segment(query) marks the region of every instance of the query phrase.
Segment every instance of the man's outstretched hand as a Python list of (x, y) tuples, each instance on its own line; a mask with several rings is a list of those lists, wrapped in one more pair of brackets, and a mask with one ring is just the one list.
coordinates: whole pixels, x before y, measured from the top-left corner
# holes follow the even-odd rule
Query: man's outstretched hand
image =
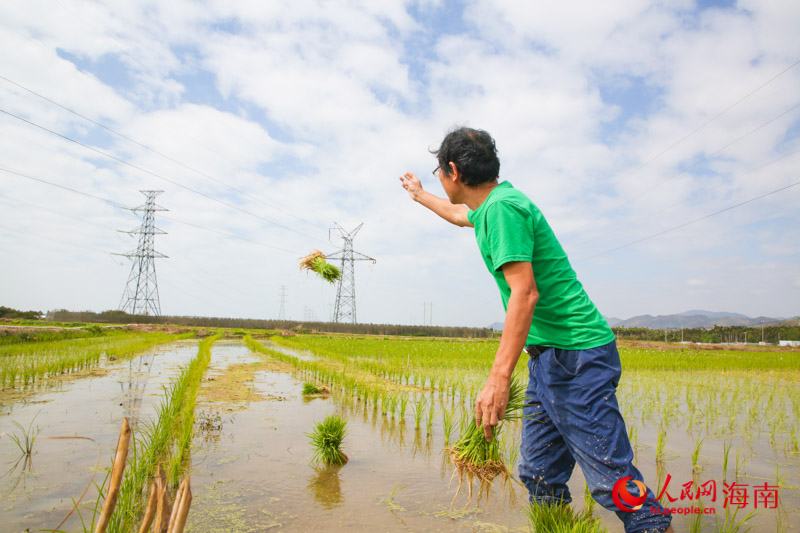
[(503, 420), (505, 415), (505, 410), (509, 400), (510, 388), (510, 379), (505, 379), (500, 377), (490, 376), (486, 384), (476, 400), (475, 411), (476, 424), (478, 428), (483, 427), (485, 439), (489, 443), (492, 439), (492, 428), (498, 425), (499, 421)]
[(406, 190), (414, 201), (419, 201), (419, 198), (423, 191), (423, 188), (419, 179), (412, 173), (406, 172), (400, 179), (402, 185)]

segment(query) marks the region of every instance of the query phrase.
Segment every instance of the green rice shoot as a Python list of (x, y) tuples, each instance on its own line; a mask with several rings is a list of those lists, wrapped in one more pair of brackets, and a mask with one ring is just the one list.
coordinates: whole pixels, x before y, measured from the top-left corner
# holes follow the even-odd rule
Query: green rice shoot
[(330, 414), (322, 421), (317, 423), (313, 432), (309, 434), (314, 451), (311, 461), (316, 464), (322, 463), (328, 466), (341, 466), (348, 462), (349, 458), (341, 449), (342, 442), (347, 433), (346, 428), (346, 421), (336, 414)]
[(530, 520), (532, 532), (540, 533), (606, 533), (607, 531), (600, 523), (599, 519), (593, 517), (591, 511), (585, 510), (578, 512), (573, 510), (569, 505), (556, 503), (547, 505), (533, 502), (526, 512)]

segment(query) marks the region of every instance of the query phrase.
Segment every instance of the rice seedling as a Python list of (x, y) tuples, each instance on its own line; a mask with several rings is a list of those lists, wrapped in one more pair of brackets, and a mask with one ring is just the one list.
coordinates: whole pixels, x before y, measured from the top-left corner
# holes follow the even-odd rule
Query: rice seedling
[(604, 533), (608, 530), (603, 528), (599, 520), (586, 511), (576, 512), (569, 505), (555, 504), (540, 504), (533, 502), (527, 510), (527, 514), (531, 524), (532, 531), (536, 533)]
[(746, 464), (747, 459), (742, 453), (740, 457), (740, 448), (737, 448), (735, 458), (735, 462), (734, 471), (735, 479), (739, 479), (740, 475), (740, 472), (742, 472), (745, 464)]
[(312, 253), (300, 259), (300, 268), (314, 272), (324, 280), (329, 283), (333, 283), (341, 278), (341, 272), (339, 268), (327, 262), (324, 254), (318, 250), (314, 250)]
[(798, 425), (796, 421), (790, 429), (790, 433), (785, 446), (786, 450), (791, 453), (798, 453), (800, 450), (800, 444), (798, 441)]
[(33, 425), (41, 410), (31, 420), (27, 428), (15, 420), (10, 421), (21, 431), (19, 435), (15, 433), (8, 436), (18, 447), (23, 457), (28, 461), (30, 460), (35, 442), (42, 428), (33, 429)]
[(401, 485), (398, 483), (387, 497), (381, 500), (381, 502), (386, 504), (388, 508), (392, 511), (405, 511), (405, 509), (397, 504), (394, 500), (394, 496), (402, 490), (408, 486), (406, 485)]
[(402, 420), (404, 419), (408, 404), (408, 395), (404, 392), (399, 393), (398, 408), (398, 414), (400, 419)]
[[(474, 416), (471, 412), (467, 411), (461, 417), (459, 438), (453, 446), (447, 449), (454, 467), (454, 475), (458, 473), (459, 483), (453, 502), (459, 494), (466, 476), (469, 490), (469, 499), (465, 507), (471, 503), (473, 494), (473, 482), (477, 479), (479, 484), (477, 503), (483, 490), (488, 500), (488, 491), (494, 479), (501, 475), (504, 482), (508, 480), (510, 474), (502, 459), (500, 452), (499, 434), (505, 422), (502, 422), (492, 430), (492, 440), (487, 442), (484, 433), (483, 427), (476, 424)], [(504, 417), (506, 421), (517, 419), (521, 416), (525, 390), (520, 380), (512, 378), (509, 398)]]
[(723, 442), (723, 462), (722, 469), (723, 481), (727, 481), (727, 474), (729, 455), (732, 446), (732, 442), (731, 440)]
[(346, 421), (337, 415), (332, 414), (316, 424), (313, 432), (309, 434), (314, 451), (312, 457), (312, 462), (317, 463), (322, 463), (328, 466), (338, 466), (343, 465), (348, 462), (349, 458), (341, 449), (342, 442), (347, 433), (346, 428)]
[(592, 496), (591, 491), (586, 481), (584, 481), (584, 491), (583, 495), (584, 503), (584, 508), (586, 515), (591, 516), (593, 515), (593, 511), (596, 504), (596, 502)]
[(689, 533), (700, 533), (708, 527), (703, 521), (702, 505), (698, 502), (698, 506), (694, 508), (699, 510), (699, 512), (694, 512), (683, 516), (683, 520), (686, 527), (686, 531)]
[(434, 403), (430, 401), (430, 405), (426, 421), (426, 432), (428, 436), (432, 436), (432, 428), (434, 417)]
[(747, 514), (741, 521), (737, 521), (739, 509), (738, 507), (731, 515), (731, 508), (729, 505), (725, 510), (724, 518), (721, 518), (720, 515), (715, 515), (715, 531), (718, 533), (745, 533), (753, 528), (750, 527), (744, 529), (748, 522), (756, 516), (756, 511), (754, 510)]
[(701, 433), (697, 432), (699, 433), (695, 439), (695, 444), (694, 449), (692, 453), (692, 471), (696, 472), (702, 469), (698, 464), (698, 461), (701, 448), (705, 438), (701, 439), (700, 437)]
[(447, 409), (443, 409), (441, 413), (442, 415), (442, 425), (444, 436), (444, 441), (446, 446), (450, 444), (450, 440), (453, 428), (454, 421), (452, 412), (448, 411)]
[(420, 430), (422, 415), (426, 408), (428, 403), (427, 398), (421, 396), (415, 403), (414, 408), (414, 412), (415, 428)]
[(668, 439), (667, 433), (667, 429), (662, 421), (659, 426), (657, 437), (656, 452), (656, 464), (663, 464), (665, 457), (665, 446)]

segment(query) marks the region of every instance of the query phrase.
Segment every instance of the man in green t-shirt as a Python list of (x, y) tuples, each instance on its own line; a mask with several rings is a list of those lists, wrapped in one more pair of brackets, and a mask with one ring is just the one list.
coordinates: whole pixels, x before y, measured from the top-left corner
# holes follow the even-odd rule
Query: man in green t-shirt
[(670, 515), (644, 485), (642, 476), (632, 463), (633, 453), (615, 396), (621, 370), (613, 332), (586, 293), (575, 274), (564, 251), (538, 207), (508, 182), (498, 182), (500, 164), (493, 138), (485, 131), (459, 127), (448, 134), (437, 151), (438, 166), (435, 170), (448, 199), (429, 194), (411, 172), (399, 178), (410, 197), (455, 226), (473, 227), (483, 260), (498, 285), (506, 313), (502, 338), (486, 383), (475, 402), (476, 424), (483, 427), (486, 439), (492, 439), (492, 429), (503, 417), (508, 400), (511, 375), (523, 350), (530, 355), (521, 445), (520, 477), (530, 492), (531, 499), (543, 504), (569, 503), (571, 498), (567, 483), (577, 461), (580, 465), (595, 501), (617, 514), (628, 532), (672, 532)]

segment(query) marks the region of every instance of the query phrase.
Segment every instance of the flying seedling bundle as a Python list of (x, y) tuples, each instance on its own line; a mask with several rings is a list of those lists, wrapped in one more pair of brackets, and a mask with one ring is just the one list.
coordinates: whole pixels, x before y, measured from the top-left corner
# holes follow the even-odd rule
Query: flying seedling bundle
[(300, 261), (300, 268), (312, 271), (329, 283), (333, 283), (341, 278), (341, 272), (339, 268), (327, 262), (324, 254), (318, 250), (314, 250), (314, 252), (304, 257)]

